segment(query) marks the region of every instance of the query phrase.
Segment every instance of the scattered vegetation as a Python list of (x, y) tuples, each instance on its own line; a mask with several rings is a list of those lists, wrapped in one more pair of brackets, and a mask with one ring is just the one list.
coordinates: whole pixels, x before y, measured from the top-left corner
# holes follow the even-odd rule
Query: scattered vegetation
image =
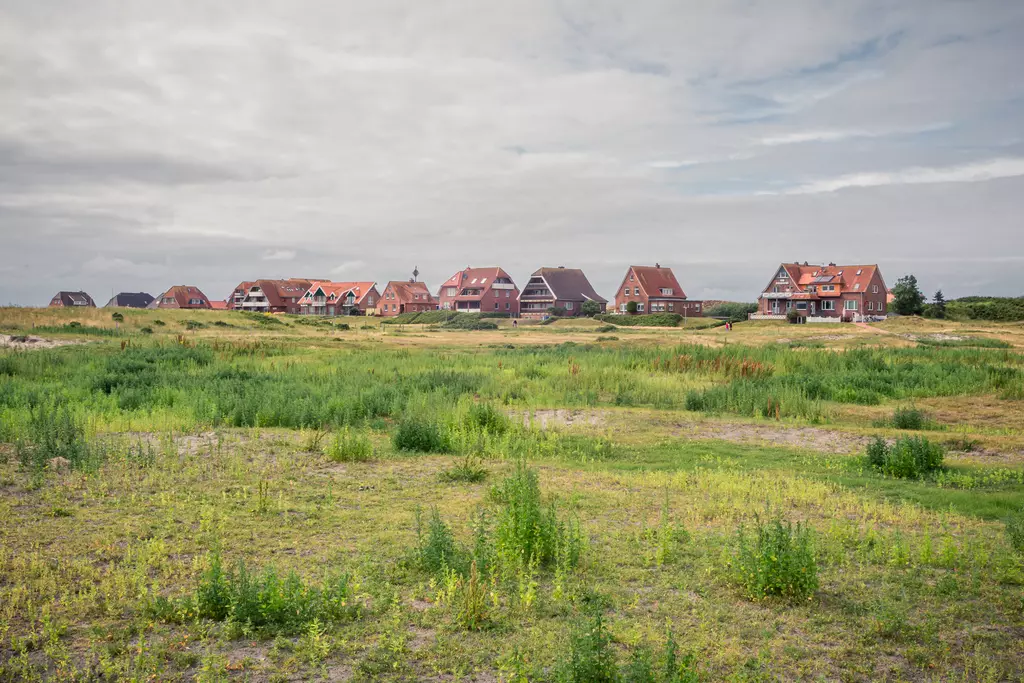
[(677, 327), (683, 321), (683, 316), (675, 313), (657, 313), (653, 314), (627, 315), (620, 315), (608, 314), (595, 316), (596, 319), (606, 322), (613, 323), (618, 326), (661, 327)]
[(737, 547), (731, 567), (737, 580), (751, 600), (759, 600), (772, 596), (795, 600), (805, 600), (811, 597), (818, 587), (817, 565), (815, 561), (813, 540), (809, 529), (800, 523), (795, 525), (775, 517), (765, 523), (757, 516), (752, 534), (742, 525), (737, 532)]

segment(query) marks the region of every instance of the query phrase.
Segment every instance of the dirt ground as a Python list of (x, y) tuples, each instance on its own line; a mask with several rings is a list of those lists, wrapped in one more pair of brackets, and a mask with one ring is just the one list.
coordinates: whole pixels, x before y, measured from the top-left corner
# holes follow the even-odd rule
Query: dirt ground
[(61, 346), (78, 344), (83, 342), (68, 340), (47, 339), (30, 335), (0, 335), (0, 348), (11, 348), (19, 350), (52, 348)]

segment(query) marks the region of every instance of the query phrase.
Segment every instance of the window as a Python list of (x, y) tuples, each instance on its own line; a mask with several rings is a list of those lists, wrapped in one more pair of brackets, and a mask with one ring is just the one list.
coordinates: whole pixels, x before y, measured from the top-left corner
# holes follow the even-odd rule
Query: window
[(511, 292), (511, 290), (506, 290), (506, 298), (510, 298)]
[(807, 303), (805, 302), (798, 302), (796, 305), (796, 309), (799, 310), (806, 310), (807, 308)]
[(844, 306), (845, 310), (857, 310), (857, 301), (851, 299), (844, 302)]
[(634, 295), (637, 296), (640, 294), (639, 287), (634, 287)]
[(674, 293), (674, 289), (672, 288), (661, 288), (660, 291), (662, 295), (668, 296), (672, 296)]
[(856, 290), (860, 288), (860, 283), (855, 283), (854, 285), (854, 289)]
[(777, 293), (779, 292), (779, 288), (777, 285), (773, 287), (773, 293)]
[(620, 312), (624, 312), (623, 313), (627, 311), (627, 305), (626, 303), (622, 303), (621, 305), (620, 303)]
[(494, 307), (496, 311), (499, 307), (499, 302), (495, 301), (494, 303)]
[(634, 274), (631, 272), (630, 271), (629, 280), (631, 282), (635, 281), (634, 280)]
[(573, 310), (574, 306), (574, 302), (570, 301), (568, 301), (565, 306), (566, 310)]
[(872, 288), (872, 293), (877, 293), (878, 291), (878, 287), (877, 285), (873, 285)]
[(645, 311), (645, 307), (644, 303), (638, 303), (637, 306), (637, 311), (641, 313)]
[(624, 296), (629, 296), (631, 291), (629, 287), (626, 287), (624, 291)]
[(874, 309), (874, 302), (872, 301), (868, 301), (867, 304), (867, 310), (869, 311), (873, 311)]
[(668, 309), (669, 311), (673, 311), (674, 309), (674, 304), (673, 302), (669, 302), (668, 305)]
[(834, 310), (835, 306), (835, 301), (833, 300), (820, 301), (821, 309), (822, 311), (829, 310)]
[(510, 303), (508, 302), (506, 302), (505, 306), (505, 310), (510, 310)]

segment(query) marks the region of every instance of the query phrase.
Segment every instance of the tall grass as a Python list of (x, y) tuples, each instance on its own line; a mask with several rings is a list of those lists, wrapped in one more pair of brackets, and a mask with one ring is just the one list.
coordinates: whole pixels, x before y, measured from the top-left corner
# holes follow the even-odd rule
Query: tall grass
[(945, 453), (942, 445), (933, 443), (922, 437), (901, 437), (891, 445), (881, 438), (877, 436), (866, 448), (867, 461), (870, 467), (886, 475), (901, 478), (919, 478), (937, 471), (942, 468)]

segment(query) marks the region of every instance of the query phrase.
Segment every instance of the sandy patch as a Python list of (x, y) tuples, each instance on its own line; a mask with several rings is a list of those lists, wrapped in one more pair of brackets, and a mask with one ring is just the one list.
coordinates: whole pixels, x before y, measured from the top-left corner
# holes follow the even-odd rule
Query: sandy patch
[(702, 423), (694, 422), (677, 424), (672, 436), (691, 439), (716, 439), (739, 443), (754, 444), (766, 444), (797, 448), (802, 448), (831, 453), (849, 454), (862, 452), (866, 445), (871, 441), (870, 437), (854, 435), (844, 432), (813, 427), (782, 427), (766, 425)]
[(0, 348), (9, 348), (18, 350), (35, 349), (44, 349), (70, 345), (76, 345), (84, 342), (72, 340), (65, 340), (47, 339), (30, 335), (0, 335)]
[[(528, 427), (532, 424), (542, 429), (558, 426), (565, 426), (569, 427), (579, 425), (599, 426), (605, 424), (606, 418), (604, 411), (593, 411), (562, 409), (546, 409), (532, 411), (521, 415), (524, 426)], [(519, 414), (513, 413), (514, 420)]]

